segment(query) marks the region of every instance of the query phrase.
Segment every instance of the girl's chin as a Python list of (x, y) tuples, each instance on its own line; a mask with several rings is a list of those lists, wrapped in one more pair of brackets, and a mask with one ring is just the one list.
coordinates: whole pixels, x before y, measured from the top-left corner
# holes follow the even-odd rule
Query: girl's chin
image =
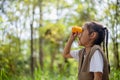
[(83, 46), (83, 45), (79, 40), (78, 44), (79, 46)]

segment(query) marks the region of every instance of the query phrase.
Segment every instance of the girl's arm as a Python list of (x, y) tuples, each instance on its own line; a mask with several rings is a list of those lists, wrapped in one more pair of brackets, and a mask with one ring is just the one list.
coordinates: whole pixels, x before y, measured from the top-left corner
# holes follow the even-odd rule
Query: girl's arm
[(102, 80), (102, 72), (94, 72), (94, 80)]
[(64, 48), (63, 56), (66, 58), (72, 58), (72, 55), (71, 57), (70, 52), (71, 46), (74, 40), (77, 35), (78, 34), (74, 34), (72, 33), (69, 38)]

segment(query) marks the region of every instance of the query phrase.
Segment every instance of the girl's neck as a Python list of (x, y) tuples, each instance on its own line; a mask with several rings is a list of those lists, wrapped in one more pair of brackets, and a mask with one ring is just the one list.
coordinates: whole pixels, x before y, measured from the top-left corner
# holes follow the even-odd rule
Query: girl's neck
[(90, 52), (91, 48), (93, 45), (87, 45), (89, 46), (85, 46), (85, 53), (88, 54)]
[(85, 56), (87, 53), (88, 55), (91, 49), (91, 47), (87, 48), (89, 47), (85, 48)]

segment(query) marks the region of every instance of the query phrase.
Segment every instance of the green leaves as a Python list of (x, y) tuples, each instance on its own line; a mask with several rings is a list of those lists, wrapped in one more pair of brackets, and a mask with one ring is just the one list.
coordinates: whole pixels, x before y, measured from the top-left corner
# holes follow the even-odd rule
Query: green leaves
[(63, 40), (65, 30), (65, 26), (59, 23), (54, 23), (56, 24), (51, 23), (47, 23), (47, 25), (39, 28), (40, 35), (48, 40), (53, 42), (58, 43), (58, 42)]
[(0, 23), (4, 22), (4, 18), (3, 20), (2, 16), (0, 16)]

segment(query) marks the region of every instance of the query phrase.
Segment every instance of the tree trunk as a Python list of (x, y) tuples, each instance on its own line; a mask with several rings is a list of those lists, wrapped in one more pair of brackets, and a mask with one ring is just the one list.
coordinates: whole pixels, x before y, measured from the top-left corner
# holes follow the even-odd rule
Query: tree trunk
[[(118, 37), (119, 39), (118, 34), (119, 34), (118, 31), (119, 19), (118, 21), (119, 16), (118, 18), (119, 14), (119, 4), (118, 0), (116, 0), (115, 9), (113, 9), (116, 14), (114, 15), (110, 15), (111, 19), (110, 22), (111, 20), (112, 27), (111, 32), (112, 32), (111, 36), (112, 35), (111, 37), (113, 44), (112, 43), (113, 47), (113, 52), (114, 58), (113, 56), (114, 60), (114, 64), (116, 69), (120, 68), (119, 59), (119, 55), (118, 46), (119, 48)], [(108, 5), (110, 6), (112, 4), (110, 4), (109, 0), (108, 1)], [(110, 11), (112, 9), (109, 7)], [(109, 21), (109, 20), (108, 19), (108, 21)], [(108, 24), (109, 24), (109, 23), (108, 22)]]
[(116, 0), (116, 8), (115, 12), (116, 10), (115, 19), (115, 31), (116, 35), (115, 33), (115, 39), (112, 41), (114, 41), (113, 44), (114, 47), (113, 48), (115, 60), (116, 65), (115, 63), (116, 67), (116, 69), (119, 69), (120, 68), (119, 61), (119, 56), (118, 45), (119, 47), (118, 42), (118, 33), (119, 35), (118, 31), (118, 27), (117, 26), (119, 25), (119, 21), (118, 18), (119, 14), (117, 13), (119, 13), (119, 9), (117, 8), (119, 8), (118, 5), (119, 7), (119, 3), (118, 0)]
[[(42, 43), (43, 45), (43, 40), (42, 35), (41, 37), (39, 33), (39, 61), (41, 69), (42, 71), (43, 69), (43, 64), (44, 66), (43, 61), (43, 47)], [(42, 0), (40, 0), (39, 4), (40, 10), (40, 27), (42, 27), (42, 14), (43, 16), (42, 11)]]
[(33, 19), (30, 25), (31, 31), (31, 71), (32, 79), (34, 79), (34, 61), (33, 48), (33, 27), (34, 15), (34, 7), (33, 9)]
[(50, 70), (53, 71), (53, 67), (55, 58), (56, 51), (52, 53), (51, 54), (51, 59)]
[(116, 69), (120, 68), (119, 67), (119, 61), (118, 48), (118, 43), (114, 41), (113, 42), (113, 49), (114, 57), (114, 61)]
[(41, 70), (43, 70), (43, 52), (42, 41), (43, 43), (42, 37), (39, 37), (39, 58)]
[(33, 25), (31, 24), (30, 28), (31, 26), (31, 72), (33, 78), (34, 68), (34, 64), (33, 51)]

